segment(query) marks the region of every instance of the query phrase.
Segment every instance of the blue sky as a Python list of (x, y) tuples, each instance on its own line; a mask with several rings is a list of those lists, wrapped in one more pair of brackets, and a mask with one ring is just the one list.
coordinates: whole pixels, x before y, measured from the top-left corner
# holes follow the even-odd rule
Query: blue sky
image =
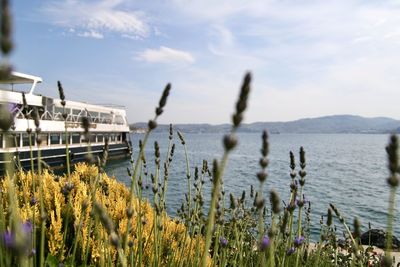
[(400, 79), (400, 1), (323, 0), (319, 1), (257, 0), (154, 0), (150, 1), (118, 0), (18, 0), (12, 2), (16, 46), (11, 59), (17, 71), (40, 76), (45, 80), (37, 93), (57, 96), (56, 80), (62, 81), (67, 99), (99, 103), (111, 103), (127, 106), (129, 122), (146, 121), (152, 116), (162, 90), (167, 82), (172, 82), (172, 92), (166, 109), (160, 121), (164, 123), (228, 123), (243, 75), (249, 69), (253, 74), (252, 93), (245, 122), (266, 121), (285, 121), (299, 118), (338, 114), (352, 114), (370, 117), (387, 116), (399, 119)]

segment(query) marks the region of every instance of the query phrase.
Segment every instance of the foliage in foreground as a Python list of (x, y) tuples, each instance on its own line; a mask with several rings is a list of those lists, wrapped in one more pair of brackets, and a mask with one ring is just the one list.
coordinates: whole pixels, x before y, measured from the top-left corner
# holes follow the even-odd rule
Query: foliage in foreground
[[(65, 176), (59, 177), (45, 171), (40, 175), (29, 172), (20, 172), (15, 174), (13, 178), (6, 177), (0, 182), (1, 194), (0, 230), (4, 242), (2, 242), (0, 266), (11, 266), (15, 264), (33, 264), (37, 255), (40, 235), (45, 233), (45, 254), (49, 263), (67, 263), (79, 266), (83, 264), (96, 265), (114, 265), (118, 262), (117, 251), (120, 236), (125, 236), (129, 216), (134, 223), (128, 238), (129, 248), (126, 255), (134, 257), (138, 246), (136, 237), (138, 233), (135, 214), (127, 214), (129, 191), (125, 186), (103, 173), (99, 173), (97, 167), (79, 163), (69, 177)], [(192, 241), (190, 237), (185, 235), (186, 229), (184, 225), (167, 217), (164, 213), (159, 216), (163, 230), (157, 246), (162, 252), (159, 260), (161, 264), (168, 262), (178, 262), (179, 258), (176, 252), (183, 245), (192, 242), (202, 246), (202, 239), (196, 238)], [(154, 242), (153, 238), (155, 211), (147, 201), (139, 203), (138, 199), (134, 203), (134, 211), (142, 211), (141, 230), (143, 238), (143, 249), (142, 264), (146, 266), (153, 262)], [(41, 218), (39, 205), (40, 193), (40, 185), (43, 186), (43, 200), (45, 215), (45, 232), (40, 231)], [(184, 250), (180, 257), (188, 258), (193, 257), (194, 252), (190, 250)], [(13, 220), (17, 221), (21, 226), (19, 238), (17, 237)], [(16, 204), (17, 209), (10, 212), (10, 202)]]

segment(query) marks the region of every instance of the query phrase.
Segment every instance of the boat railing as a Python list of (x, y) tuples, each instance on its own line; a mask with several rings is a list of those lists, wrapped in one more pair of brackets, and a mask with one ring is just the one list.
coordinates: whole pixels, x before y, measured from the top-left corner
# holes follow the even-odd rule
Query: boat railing
[(102, 107), (117, 108), (124, 109), (127, 107), (123, 105), (113, 104), (102, 103), (100, 104), (96, 104), (94, 105), (104, 106)]
[[(110, 124), (124, 125), (125, 123), (118, 120), (111, 115), (103, 117), (100, 112), (96, 117), (92, 115), (83, 108), (78, 114), (74, 114), (68, 113), (65, 121), (70, 122), (81, 122), (83, 117), (87, 117), (91, 123)], [(33, 109), (25, 109), (20, 105), (15, 105), (10, 108), (10, 112), (14, 115), (15, 118), (22, 119), (33, 119)], [(39, 111), (40, 116), (39, 116), (41, 120), (60, 121), (64, 121), (63, 112), (52, 112), (46, 109)]]

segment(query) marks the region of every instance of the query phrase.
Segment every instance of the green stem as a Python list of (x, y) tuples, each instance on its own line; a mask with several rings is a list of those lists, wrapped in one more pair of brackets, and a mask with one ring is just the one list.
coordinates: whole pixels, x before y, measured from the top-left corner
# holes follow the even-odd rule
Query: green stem
[[(259, 208), (258, 213), (259, 218), (258, 219), (258, 235), (259, 233), (258, 240), (258, 244), (261, 244), (264, 234), (264, 230), (263, 211), (263, 207)], [(261, 266), (265, 266), (265, 254), (261, 251), (260, 250), (259, 255), (258, 264)], [(259, 200), (263, 201), (263, 189), (264, 181), (260, 182), (260, 188), (258, 192), (258, 196)]]
[(393, 227), (394, 213), (395, 203), (396, 187), (394, 186), (392, 186), (390, 190), (389, 205), (388, 214), (387, 233), (386, 248), (385, 253), (390, 259), (391, 257), (392, 237)]
[[(128, 209), (132, 209), (133, 211), (133, 202), (134, 202), (136, 182), (137, 176), (139, 172), (139, 163), (141, 162), (141, 158), (144, 153), (144, 149), (146, 145), (151, 132), (150, 128), (146, 133), (144, 138), (143, 141), (142, 146), (137, 157), (135, 165), (131, 179), (131, 186), (130, 191), (129, 204)], [(128, 234), (130, 231), (131, 226), (131, 222), (129, 219), (127, 225), (127, 230), (126, 234), (124, 238), (123, 250), (126, 251), (128, 242)], [(157, 118), (157, 115), (154, 120), (154, 122)]]
[[(46, 216), (44, 206), (44, 199), (43, 201), (44, 196), (43, 185), (43, 179), (39, 178), (40, 188), (40, 200), (41, 220), (41, 230), (40, 249), (40, 266), (44, 266), (45, 261), (44, 260), (45, 234)], [(38, 155), (37, 159), (38, 169), (38, 175), (42, 174), (41, 173), (41, 166), (40, 162), (41, 154), (40, 148), (38, 145)]]
[(65, 134), (66, 151), (66, 159), (67, 171), (68, 177), (70, 180), (70, 163), (69, 146), (69, 138), (67, 128), (67, 124), (65, 120), (65, 129), (64, 136)]
[(216, 203), (217, 205), (218, 196), (220, 189), (221, 180), (223, 176), (223, 173), (227, 163), (229, 152), (225, 151), (222, 159), (220, 167), (218, 167), (217, 174), (214, 181), (213, 182), (212, 195), (207, 222), (206, 233), (206, 237), (204, 250), (202, 258), (202, 267), (206, 267), (207, 263), (208, 251), (210, 247), (215, 217)]
[(268, 253), (268, 265), (266, 266), (275, 267), (275, 230), (275, 216), (273, 213), (271, 220), (271, 231), (273, 234), (270, 240), (270, 243)]
[[(297, 234), (297, 238), (300, 238), (301, 234), (302, 216), (302, 207), (299, 207), (298, 212), (298, 225)], [(303, 246), (299, 246), (299, 248), (296, 254), (296, 262), (295, 266), (298, 267), (299, 259), (300, 255), (302, 250), (300, 248)], [(302, 194), (303, 190), (303, 186), (301, 186), (300, 189), (300, 201), (303, 202), (304, 200)]]

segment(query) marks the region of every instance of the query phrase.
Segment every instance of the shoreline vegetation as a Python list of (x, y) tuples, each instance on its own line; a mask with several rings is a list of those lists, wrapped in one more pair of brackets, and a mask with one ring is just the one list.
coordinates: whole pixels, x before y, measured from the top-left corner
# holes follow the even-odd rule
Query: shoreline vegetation
[[(52, 174), (41, 160), (39, 152), (36, 160), (38, 169), (22, 170), (19, 165), (8, 164), (6, 174), (0, 181), (0, 266), (209, 266), (266, 266), (270, 267), (315, 266), (393, 266), (393, 219), (395, 215), (396, 191), (399, 184), (399, 145), (397, 135), (391, 135), (387, 149), (389, 174), (387, 180), (390, 192), (388, 199), (388, 219), (385, 237), (385, 251), (383, 255), (376, 255), (371, 246), (363, 247), (361, 243), (360, 223), (357, 218), (344, 218), (334, 203), (327, 207), (327, 212), (320, 222), (320, 241), (314, 244), (310, 243), (310, 224), (311, 204), (304, 196), (307, 191), (307, 165), (305, 148), (300, 147), (298, 155), (290, 151), (288, 162), (288, 187), (291, 193), (289, 199), (281, 201), (279, 195), (268, 186), (269, 144), (267, 131), (261, 132), (259, 170), (255, 171), (254, 186), (237, 196), (230, 194), (224, 183), (224, 171), (238, 142), (237, 133), (240, 129), (247, 106), (251, 83), (251, 74), (247, 73), (243, 80), (229, 129), (222, 139), (224, 151), (220, 159), (216, 159), (210, 164), (205, 160), (201, 166), (191, 166), (187, 154), (187, 145), (183, 134), (177, 130), (178, 140), (185, 150), (186, 180), (181, 184), (188, 187), (177, 218), (169, 218), (166, 213), (166, 196), (171, 163), (174, 159), (175, 142), (173, 126), (169, 127), (169, 147), (166, 155), (161, 155), (159, 145), (155, 141), (153, 157), (147, 158), (144, 153), (150, 135), (157, 127), (157, 121), (164, 111), (171, 88), (169, 83), (164, 89), (153, 118), (147, 124), (147, 129), (137, 149), (131, 148), (130, 153), (131, 161), (126, 173), (132, 178), (129, 189), (104, 172), (109, 147), (106, 140), (102, 158), (87, 157), (87, 163), (70, 166), (67, 147), (67, 172), (61, 176)], [(11, 36), (11, 18), (8, 0), (1, 0), (1, 49), (3, 56), (0, 72), (0, 79), (9, 75), (11, 68), (7, 60), (13, 46)], [(9, 138), (13, 138), (13, 118), (5, 105), (0, 105), (0, 128)], [(36, 139), (40, 151), (40, 121), (34, 111), (35, 129), (27, 128), (27, 133)], [(143, 198), (143, 181), (145, 177), (151, 178), (152, 200)], [(209, 208), (205, 208), (204, 185), (211, 181), (211, 198)], [(89, 140), (88, 120), (82, 119), (85, 140)], [(66, 103), (64, 91), (59, 82), (60, 100)], [(156, 167), (149, 169), (147, 165), (148, 160), (154, 160)], [(340, 234), (336, 229), (338, 223), (346, 230)], [(264, 195), (266, 187), (269, 194)], [(67, 126), (64, 135), (68, 135)], [(345, 238), (340, 240), (342, 233)]]

